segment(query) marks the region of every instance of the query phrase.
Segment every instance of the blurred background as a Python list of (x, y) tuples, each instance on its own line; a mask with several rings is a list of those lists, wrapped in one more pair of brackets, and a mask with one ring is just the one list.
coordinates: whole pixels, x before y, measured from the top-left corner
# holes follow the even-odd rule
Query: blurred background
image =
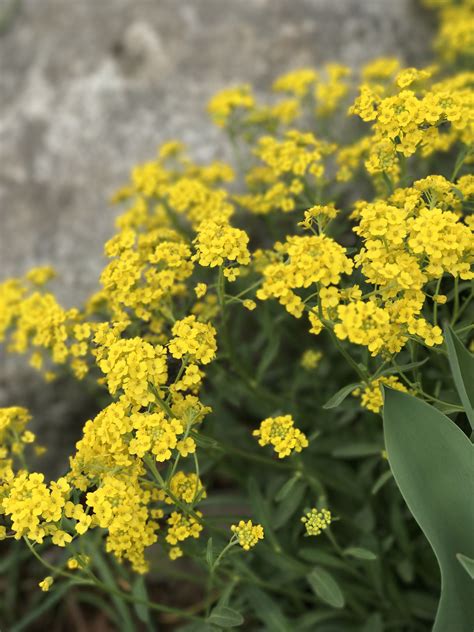
[[(53, 289), (66, 306), (78, 304), (95, 288), (102, 264), (103, 243), (112, 235), (115, 210), (107, 203), (111, 193), (126, 180), (132, 164), (154, 157), (159, 143), (177, 137), (189, 145), (197, 161), (226, 156), (223, 135), (209, 122), (205, 109), (209, 97), (222, 87), (241, 82), (254, 84), (257, 94), (267, 92), (275, 76), (292, 69), (336, 61), (355, 67), (376, 56), (397, 55), (409, 66), (428, 62), (435, 17), (415, 0), (0, 0), (0, 280), (25, 273), (33, 265), (52, 264), (59, 274)], [(43, 443), (69, 449), (73, 438), (57, 427), (79, 428), (89, 412), (82, 390), (73, 381), (63, 381), (48, 389), (24, 358), (5, 357), (0, 350), (0, 405), (27, 405), (33, 412)]]

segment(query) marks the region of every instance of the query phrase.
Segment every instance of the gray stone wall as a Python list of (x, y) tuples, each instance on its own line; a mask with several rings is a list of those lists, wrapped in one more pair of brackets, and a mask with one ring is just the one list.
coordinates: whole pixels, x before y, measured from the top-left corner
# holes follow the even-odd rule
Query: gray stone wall
[(94, 286), (101, 266), (102, 246), (113, 229), (114, 210), (106, 203), (110, 193), (126, 179), (130, 165), (153, 156), (158, 143), (175, 136), (189, 143), (197, 159), (209, 159), (221, 151), (221, 140), (205, 114), (206, 100), (217, 90), (231, 83), (246, 81), (265, 91), (276, 74), (303, 65), (318, 65), (332, 59), (355, 66), (375, 55), (399, 55), (410, 65), (428, 60), (432, 17), (420, 9), (417, 0), (0, 0), (0, 10), (15, 7), (4, 21), (0, 38), (0, 277), (21, 274), (34, 264), (53, 263), (61, 276), (56, 285), (62, 299), (68, 304), (79, 303)]

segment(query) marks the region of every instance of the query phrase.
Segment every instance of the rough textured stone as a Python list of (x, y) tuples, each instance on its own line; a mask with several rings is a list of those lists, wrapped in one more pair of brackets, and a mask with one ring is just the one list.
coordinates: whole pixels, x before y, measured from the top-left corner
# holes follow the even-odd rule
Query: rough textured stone
[[(332, 59), (355, 65), (379, 54), (400, 54), (409, 64), (427, 60), (431, 26), (415, 0), (164, 0), (22, 0), (0, 39), (0, 267), (0, 276), (20, 274), (33, 264), (51, 262), (60, 272), (59, 295), (69, 304), (80, 301), (95, 284), (100, 267), (103, 242), (112, 232), (114, 214), (106, 200), (111, 191), (126, 179), (130, 165), (153, 155), (157, 144), (170, 137), (179, 137), (190, 144), (196, 158), (208, 159), (220, 151), (218, 132), (209, 124), (204, 108), (211, 93), (228, 84), (245, 80), (264, 90), (277, 73), (302, 65), (317, 65)], [(0, 0), (2, 8), (13, 0)]]
[[(107, 204), (109, 193), (126, 180), (130, 165), (153, 156), (158, 143), (176, 136), (189, 144), (196, 159), (209, 159), (224, 151), (218, 131), (211, 126), (205, 113), (205, 103), (216, 90), (236, 82), (250, 82), (265, 92), (275, 75), (295, 67), (335, 60), (356, 66), (376, 55), (398, 55), (408, 64), (427, 62), (432, 28), (431, 17), (420, 9), (415, 0), (13, 0), (17, 9), (0, 27), (0, 278), (24, 273), (32, 265), (52, 263), (61, 275), (55, 286), (65, 305), (78, 304), (96, 284), (102, 261), (102, 246), (113, 230), (114, 212)], [(35, 373), (12, 359), (2, 359), (0, 366), (0, 401), (30, 405), (38, 419), (42, 440), (49, 443), (59, 426), (61, 441), (69, 445), (76, 432), (74, 418), (86, 415), (78, 388), (61, 382), (57, 388), (42, 389)], [(0, 12), (13, 5), (11, 0), (0, 0)]]

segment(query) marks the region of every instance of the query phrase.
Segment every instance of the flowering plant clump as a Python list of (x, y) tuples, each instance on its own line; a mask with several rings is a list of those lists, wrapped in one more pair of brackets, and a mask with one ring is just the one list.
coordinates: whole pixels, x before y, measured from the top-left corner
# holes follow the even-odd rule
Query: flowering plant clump
[[(474, 222), (473, 138), (474, 74), (462, 67), (473, 55), (471, 1), (425, 0), (440, 13), (439, 63), (425, 68), (406, 68), (396, 59), (376, 59), (356, 72), (338, 64), (295, 70), (276, 79), (269, 103), (259, 103), (248, 84), (226, 89), (211, 99), (208, 112), (238, 153), (238, 170), (225, 163), (195, 164), (177, 140), (161, 145), (156, 158), (132, 169), (130, 180), (113, 198), (124, 207), (104, 251), (108, 261), (100, 276), (100, 288), (81, 307), (63, 308), (46, 286), (55, 272), (46, 266), (0, 284), (0, 340), (10, 352), (24, 354), (50, 385), (66, 374), (97, 395), (98, 409), (85, 423), (60, 477), (51, 480), (40, 464), (43, 447), (37, 444), (30, 413), (19, 405), (0, 409), (0, 506), (1, 574), (34, 578), (35, 594), (20, 582), (0, 609), (0, 622), (19, 631), (36, 619), (45, 627), (50, 609), (67, 594), (76, 608), (100, 609), (113, 630), (157, 629), (212, 630), (241, 626), (246, 630), (429, 630), (436, 616), (436, 630), (471, 630), (474, 618), (467, 587), (474, 557), (468, 523), (469, 502), (460, 481), (469, 479), (473, 461), (469, 424), (474, 424), (472, 377)], [(436, 558), (444, 575), (440, 606), (436, 615), (440, 585)]]

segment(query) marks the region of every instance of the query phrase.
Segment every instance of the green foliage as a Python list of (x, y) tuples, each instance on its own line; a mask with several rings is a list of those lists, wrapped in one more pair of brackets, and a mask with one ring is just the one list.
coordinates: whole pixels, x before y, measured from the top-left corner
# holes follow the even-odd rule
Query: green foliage
[(460, 563), (458, 556), (473, 558), (474, 554), (474, 540), (472, 536), (472, 526), (474, 522), (474, 499), (472, 492), (474, 477), (474, 447), (461, 430), (439, 411), (412, 396), (387, 389), (385, 393), (384, 420), (386, 442), (390, 463), (396, 482), (412, 513), (427, 537), (436, 555), (441, 571), (441, 596), (434, 629), (437, 632), (448, 630), (471, 630), (474, 625), (474, 608), (472, 579)]

